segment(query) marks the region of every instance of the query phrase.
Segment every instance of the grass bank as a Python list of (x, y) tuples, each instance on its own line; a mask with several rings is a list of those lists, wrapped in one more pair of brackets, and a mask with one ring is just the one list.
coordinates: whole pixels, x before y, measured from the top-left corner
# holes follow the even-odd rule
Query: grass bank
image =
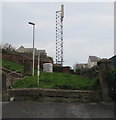
[(0, 63), (2, 63), (2, 66), (8, 69), (16, 71), (23, 71), (24, 68), (23, 65), (22, 65), (18, 63), (14, 62), (4, 59), (0, 59)]
[[(82, 77), (83, 76), (69, 74), (65, 73), (49, 73), (41, 72), (40, 77), (39, 84), (39, 88), (43, 88), (58, 89), (80, 89), (87, 90), (96, 89), (96, 80), (94, 79), (90, 79)], [(11, 85), (15, 88), (34, 88), (38, 87), (37, 84), (37, 76), (31, 77), (33, 76), (27, 76), (29, 77), (25, 77), (24, 79), (19, 80), (13, 85)]]
[[(96, 89), (97, 87), (96, 81), (95, 79), (91, 79), (87, 78), (77, 75), (70, 74), (66, 73), (51, 73), (41, 72), (40, 77), (39, 84), (39, 88), (43, 88), (58, 89), (73, 89), (77, 90), (75, 89), (87, 90)], [(15, 88), (36, 88), (38, 87), (37, 82), (37, 76), (31, 77), (33, 76), (28, 76), (20, 80), (18, 80), (15, 84), (11, 85)], [(2, 66), (9, 69), (16, 71), (23, 71), (24, 68), (23, 65), (7, 60), (3, 59), (2, 62)], [(35, 75), (37, 72), (37, 70), (35, 70)], [(1, 63), (1, 58), (0, 61)]]

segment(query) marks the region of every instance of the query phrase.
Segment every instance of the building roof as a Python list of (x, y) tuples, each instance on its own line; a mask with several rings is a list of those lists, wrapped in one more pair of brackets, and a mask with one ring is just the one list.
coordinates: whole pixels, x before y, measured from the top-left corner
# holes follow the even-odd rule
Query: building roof
[[(27, 51), (32, 53), (33, 52), (33, 48), (25, 48)], [(34, 48), (35, 50), (36, 53), (36, 48)]]
[(114, 56), (109, 59), (115, 59), (116, 57), (116, 55), (114, 55)]
[(113, 67), (115, 67), (116, 69), (116, 55), (115, 55), (109, 59), (111, 60)]
[(36, 52), (41, 54), (43, 54), (41, 53), (46, 54), (46, 50), (36, 50)]
[(27, 50), (22, 46), (20, 47), (15, 51), (22, 53), (27, 52)]
[(101, 58), (94, 56), (89, 56), (89, 58), (91, 61), (92, 62), (98, 62)]
[[(19, 47), (16, 51), (22, 53), (27, 53), (25, 52), (29, 53), (32, 53), (33, 52), (33, 48), (25, 48), (23, 46)], [(37, 53), (43, 54), (47, 54), (46, 51), (47, 50), (38, 50), (35, 48), (34, 47), (35, 51), (35, 54), (39, 54)]]

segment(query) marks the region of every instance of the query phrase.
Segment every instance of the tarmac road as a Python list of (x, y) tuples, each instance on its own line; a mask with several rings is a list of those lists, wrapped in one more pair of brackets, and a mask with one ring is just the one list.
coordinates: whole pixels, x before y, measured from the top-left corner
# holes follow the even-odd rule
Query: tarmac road
[(64, 103), (50, 102), (46, 102), (28, 101), (15, 101), (11, 102), (6, 102), (2, 104), (2, 118), (113, 118), (114, 116), (114, 103), (82, 103), (78, 102), (70, 103)]

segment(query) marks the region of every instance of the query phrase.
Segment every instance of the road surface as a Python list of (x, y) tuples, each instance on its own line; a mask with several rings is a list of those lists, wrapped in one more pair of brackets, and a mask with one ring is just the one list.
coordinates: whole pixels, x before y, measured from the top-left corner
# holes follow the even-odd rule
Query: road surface
[(114, 104), (112, 103), (102, 103), (104, 102), (98, 103), (80, 103), (82, 102), (66, 103), (50, 102), (46, 102), (28, 101), (14, 101), (12, 102), (6, 102), (2, 104), (2, 118), (113, 118), (114, 116)]

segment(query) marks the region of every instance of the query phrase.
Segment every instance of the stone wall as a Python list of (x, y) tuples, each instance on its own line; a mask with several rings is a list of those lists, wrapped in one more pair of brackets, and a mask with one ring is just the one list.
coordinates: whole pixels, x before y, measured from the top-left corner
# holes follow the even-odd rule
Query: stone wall
[(2, 72), (2, 101), (8, 101), (9, 97), (8, 90), (7, 80), (7, 76), (5, 72)]
[(10, 70), (2, 67), (2, 69), (0, 66), (0, 70), (2, 70), (3, 74), (4, 72), (7, 78), (7, 81), (5, 82), (9, 83), (6, 85), (10, 86), (12, 83), (16, 82), (17, 79), (20, 79), (24, 77), (24, 75), (20, 73), (18, 73), (15, 71)]
[(3, 51), (2, 56), (3, 57), (1, 58), (6, 59), (10, 61), (16, 62), (17, 63), (24, 64), (24, 60), (28, 60), (26, 59), (31, 60), (30, 56), (28, 55), (26, 55), (18, 53), (9, 53), (5, 52), (5, 54)]
[(109, 73), (110, 69), (111, 71), (112, 66), (111, 65), (111, 61), (107, 59), (102, 59), (96, 64), (98, 64), (99, 72), (99, 76), (100, 82), (102, 93), (103, 100), (108, 101), (110, 100), (110, 96), (109, 98), (110, 94), (109, 96), (110, 90), (110, 86), (109, 88), (110, 85), (109, 80), (110, 82)]
[(27, 88), (23, 89), (10, 89), (9, 91), (9, 95), (10, 97), (14, 97), (15, 100), (23, 100), (29, 97), (36, 99), (47, 97), (56, 98), (62, 98), (60, 99), (65, 98), (69, 99), (71, 98), (77, 101), (85, 102), (94, 101), (94, 100), (99, 101), (101, 100), (101, 92), (99, 91), (94, 91), (78, 90), (66, 90), (46, 89), (30, 88)]
[[(4, 53), (3, 51), (2, 56), (2, 58), (7, 60), (22, 64), (23, 65), (25, 64), (23, 63), (27, 60), (30, 61), (28, 60), (32, 61), (32, 54), (20, 53), (10, 53), (6, 52)], [(42, 56), (44, 57), (40, 57), (40, 67), (43, 68), (43, 64), (46, 63), (53, 63), (53, 62), (52, 58), (45, 56), (47, 57)], [(37, 68), (38, 62), (38, 57), (36, 54), (35, 59), (35, 68)]]

